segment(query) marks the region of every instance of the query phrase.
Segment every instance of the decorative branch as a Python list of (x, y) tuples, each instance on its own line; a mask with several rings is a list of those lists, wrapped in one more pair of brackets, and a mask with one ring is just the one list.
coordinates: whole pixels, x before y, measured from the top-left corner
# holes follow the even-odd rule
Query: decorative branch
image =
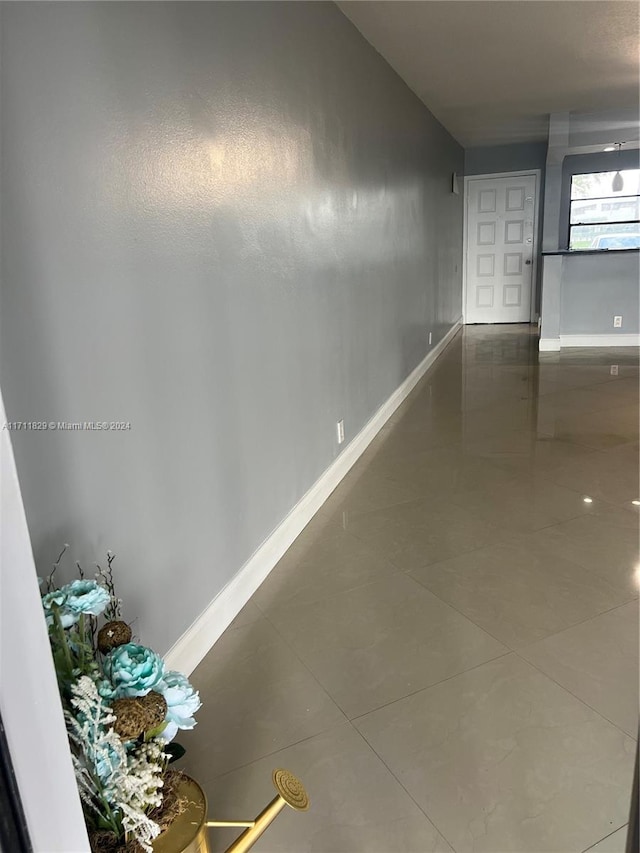
[(56, 588), (53, 582), (53, 578), (55, 573), (59, 567), (62, 558), (69, 546), (69, 545), (65, 543), (63, 548), (54, 564), (51, 572), (48, 576), (46, 580), (47, 586), (47, 592), (51, 592), (52, 590)]
[(111, 602), (105, 610), (104, 615), (107, 620), (117, 620), (121, 619), (121, 610), (122, 600), (116, 596), (112, 565), (116, 555), (107, 550), (107, 567), (104, 571), (99, 564), (96, 564), (98, 571), (95, 577), (101, 580), (109, 593), (111, 597)]

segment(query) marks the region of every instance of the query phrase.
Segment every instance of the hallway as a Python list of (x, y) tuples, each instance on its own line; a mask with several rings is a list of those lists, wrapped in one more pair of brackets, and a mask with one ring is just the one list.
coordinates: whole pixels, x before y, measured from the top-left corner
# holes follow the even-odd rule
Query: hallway
[[(304, 816), (287, 810), (254, 848), (265, 853), (433, 853), (479, 851), (486, 853), (623, 853), (637, 728), (637, 655), (638, 471), (638, 350), (573, 349), (538, 355), (536, 330), (528, 326), (476, 326), (460, 332), (315, 517), (192, 676), (204, 702), (183, 765), (206, 788), (212, 819), (251, 818), (271, 797), (271, 769), (285, 766), (303, 779), (312, 803)], [(237, 832), (212, 832), (215, 850), (223, 850)]]

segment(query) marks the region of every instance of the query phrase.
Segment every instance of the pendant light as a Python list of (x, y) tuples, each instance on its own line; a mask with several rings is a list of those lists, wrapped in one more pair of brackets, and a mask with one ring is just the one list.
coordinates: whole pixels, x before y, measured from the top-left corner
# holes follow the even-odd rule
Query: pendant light
[(623, 178), (620, 171), (619, 166), (620, 154), (621, 148), (623, 143), (615, 143), (617, 150), (618, 154), (617, 158), (618, 162), (618, 169), (613, 179), (612, 186), (612, 192), (619, 192), (623, 190), (624, 184)]

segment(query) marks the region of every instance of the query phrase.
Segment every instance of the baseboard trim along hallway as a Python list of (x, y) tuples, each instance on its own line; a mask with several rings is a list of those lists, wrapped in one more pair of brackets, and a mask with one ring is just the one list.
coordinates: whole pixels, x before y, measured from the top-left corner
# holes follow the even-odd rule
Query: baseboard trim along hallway
[(445, 335), (391, 395), (294, 507), (280, 524), (177, 641), (164, 657), (168, 668), (190, 674), (213, 646), (325, 501), (349, 471), (381, 429), (445, 349), (462, 327), (462, 318), (459, 318)]
[(557, 338), (540, 338), (539, 345), (539, 351), (558, 351), (562, 348), (613, 347), (640, 347), (640, 334), (605, 334), (587, 335), (573, 334), (571, 335), (561, 335)]

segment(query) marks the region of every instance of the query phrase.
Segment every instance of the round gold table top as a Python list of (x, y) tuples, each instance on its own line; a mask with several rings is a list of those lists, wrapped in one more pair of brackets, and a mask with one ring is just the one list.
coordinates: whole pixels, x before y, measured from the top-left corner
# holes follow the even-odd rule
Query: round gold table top
[(187, 800), (187, 807), (160, 836), (155, 839), (152, 845), (155, 853), (208, 853), (209, 849), (205, 824), (207, 817), (207, 800), (203, 790), (194, 780), (187, 776), (183, 776), (179, 789), (180, 796)]

